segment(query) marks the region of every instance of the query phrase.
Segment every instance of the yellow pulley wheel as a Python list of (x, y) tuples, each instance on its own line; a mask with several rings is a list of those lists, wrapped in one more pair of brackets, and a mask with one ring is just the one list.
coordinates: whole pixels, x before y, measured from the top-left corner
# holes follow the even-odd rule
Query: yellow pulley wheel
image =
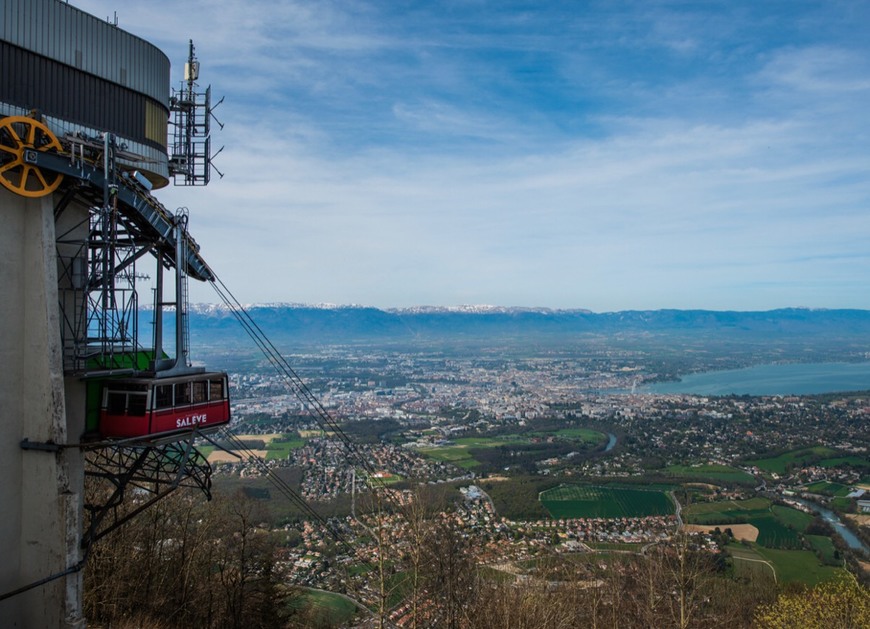
[(43, 152), (51, 150), (60, 151), (62, 147), (57, 139), (47, 126), (35, 119), (23, 116), (8, 116), (0, 120), (0, 184), (19, 195), (32, 198), (45, 196), (57, 189), (64, 176), (58, 173), (45, 173), (28, 161), (28, 152), (36, 151)]

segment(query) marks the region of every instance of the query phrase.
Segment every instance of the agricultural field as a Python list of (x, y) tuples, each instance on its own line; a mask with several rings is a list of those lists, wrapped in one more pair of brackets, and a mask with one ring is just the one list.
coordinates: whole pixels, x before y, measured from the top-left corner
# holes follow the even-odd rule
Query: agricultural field
[(473, 455), (470, 450), (474, 448), (492, 448), (504, 445), (508, 443), (525, 443), (525, 440), (521, 440), (515, 435), (508, 435), (495, 438), (481, 437), (471, 437), (455, 439), (454, 445), (418, 449), (421, 453), (435, 460), (452, 464), (465, 469), (477, 468), (481, 464)]
[(730, 544), (727, 548), (733, 558), (733, 569), (738, 576), (748, 576), (752, 574), (771, 576), (775, 573), (777, 582), (781, 584), (795, 582), (813, 586), (821, 582), (833, 579), (842, 573), (841, 569), (823, 565), (813, 552), (801, 550), (780, 550), (763, 548), (755, 545)]
[(698, 503), (686, 506), (682, 512), (684, 516), (702, 516), (706, 514), (730, 514), (730, 512), (747, 510), (768, 509), (771, 503), (768, 499), (758, 497), (746, 500), (734, 501), (735, 500), (714, 502)]
[(386, 472), (376, 472), (373, 479), (370, 479), (372, 484), (379, 485), (389, 485), (394, 484), (405, 479), (397, 474), (393, 474)]
[(778, 549), (798, 549), (802, 547), (801, 534), (812, 520), (812, 516), (796, 509), (779, 505), (772, 505), (769, 500), (762, 498), (754, 498), (749, 500), (739, 501), (726, 501), (715, 503), (705, 503), (688, 506), (683, 512), (684, 521), (693, 524), (717, 525), (724, 529), (733, 524), (749, 524), (758, 529), (757, 543), (765, 548)]
[(674, 513), (675, 507), (669, 496), (660, 490), (645, 489), (611, 486), (563, 485), (541, 492), (539, 496), (540, 502), (553, 518), (596, 518), (642, 517), (652, 515), (669, 515)]
[(831, 539), (823, 535), (807, 535), (806, 538), (810, 543), (815, 551), (820, 555), (823, 562), (828, 565), (837, 565), (842, 562), (838, 558), (838, 554)]
[(302, 609), (309, 608), (314, 610), (315, 622), (320, 623), (324, 626), (343, 626), (351, 621), (357, 613), (357, 606), (345, 597), (334, 593), (313, 589), (303, 591), (300, 596), (293, 599), (290, 604), (291, 609)]
[(714, 532), (717, 528), (721, 531), (725, 529), (730, 530), (735, 540), (754, 542), (757, 541), (759, 534), (758, 528), (750, 524), (736, 524), (728, 525), (724, 527), (716, 525), (683, 524), (683, 529), (689, 532), (705, 532), (710, 533)]
[(825, 481), (820, 481), (805, 486), (804, 490), (811, 493), (825, 495), (831, 497), (844, 497), (850, 492), (850, 488), (848, 486), (833, 482)]
[[(267, 460), (288, 458), (290, 450), (303, 446), (306, 441), (281, 433), (273, 433), (261, 435), (237, 435), (238, 440), (245, 444), (257, 457)], [(239, 452), (237, 456), (211, 446), (204, 446), (199, 449), (208, 459), (209, 463), (234, 462), (239, 461), (239, 457), (247, 458), (247, 453)], [(231, 450), (235, 450), (234, 443), (227, 443), (223, 446)]]
[(303, 447), (307, 440), (292, 437), (288, 435), (283, 435), (273, 439), (267, 443), (267, 460), (280, 459), (285, 459), (289, 457), (291, 451)]
[(585, 428), (566, 428), (550, 433), (541, 433), (541, 437), (551, 435), (563, 439), (575, 441), (580, 441), (589, 444), (601, 443), (607, 440), (607, 435), (599, 431)]
[(789, 466), (794, 467), (802, 466), (811, 462), (818, 462), (824, 460), (834, 460), (832, 457), (838, 453), (834, 449), (822, 446), (815, 446), (817, 447), (804, 448), (788, 452), (775, 457), (751, 460), (747, 460), (745, 464), (755, 466), (764, 471), (775, 473), (781, 475), (785, 474)]
[(473, 468), (481, 465), (471, 454), (466, 446), (442, 446), (444, 447), (419, 448), (419, 452), (437, 461), (449, 463), (465, 469)]
[(829, 458), (818, 462), (819, 466), (828, 468), (835, 467), (849, 466), (859, 468), (870, 468), (870, 460), (855, 456), (842, 456), (844, 457)]
[(752, 475), (737, 468), (719, 464), (704, 464), (700, 465), (673, 465), (666, 468), (665, 472), (670, 475), (683, 478), (688, 478), (728, 484), (732, 484), (755, 485), (755, 479)]
[[(558, 444), (573, 444), (589, 446), (601, 443), (606, 439), (606, 435), (598, 431), (581, 428), (568, 428), (551, 432), (500, 435), (493, 437), (465, 437), (455, 439), (451, 445), (419, 448), (419, 452), (435, 460), (452, 464), (465, 469), (472, 469), (484, 465), (485, 461), (481, 460), (490, 458), (478, 452), (479, 459), (475, 457), (474, 451), (486, 450), (506, 446), (529, 450), (528, 457), (532, 459), (543, 459), (549, 456), (547, 446), (540, 445), (544, 439), (551, 438)], [(490, 459), (488, 463), (493, 467)], [(540, 448), (539, 452), (533, 449)]]
[(773, 564), (780, 582), (799, 582), (811, 586), (833, 579), (842, 573), (842, 569), (823, 565), (812, 551), (800, 550), (785, 550), (758, 547), (758, 553)]
[(813, 515), (790, 507), (779, 505), (771, 505), (771, 511), (778, 520), (787, 526), (796, 530), (801, 533), (805, 532), (807, 528), (813, 520)]

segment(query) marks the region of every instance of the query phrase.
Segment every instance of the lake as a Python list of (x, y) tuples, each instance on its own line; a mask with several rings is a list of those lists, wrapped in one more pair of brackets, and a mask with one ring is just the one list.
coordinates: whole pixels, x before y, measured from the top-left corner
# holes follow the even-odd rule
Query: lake
[(682, 376), (681, 382), (664, 382), (638, 387), (638, 393), (678, 393), (702, 395), (767, 395), (816, 394), (836, 392), (870, 390), (870, 362), (856, 363), (810, 363), (761, 365), (742, 369), (707, 372)]

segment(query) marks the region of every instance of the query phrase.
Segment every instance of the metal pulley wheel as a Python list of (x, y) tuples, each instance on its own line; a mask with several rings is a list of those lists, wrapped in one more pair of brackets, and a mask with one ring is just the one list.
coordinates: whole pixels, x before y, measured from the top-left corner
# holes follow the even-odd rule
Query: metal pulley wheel
[(58, 188), (63, 178), (60, 173), (44, 172), (34, 165), (35, 152), (61, 151), (62, 147), (56, 137), (44, 123), (25, 116), (8, 116), (0, 120), (0, 184), (13, 192), (22, 196), (34, 198), (48, 195)]

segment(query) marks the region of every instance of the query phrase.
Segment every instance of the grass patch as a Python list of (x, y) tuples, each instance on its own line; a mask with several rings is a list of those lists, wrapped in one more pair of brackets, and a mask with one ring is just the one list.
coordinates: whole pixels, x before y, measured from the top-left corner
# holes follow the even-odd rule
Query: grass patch
[(761, 459), (748, 460), (746, 463), (757, 467), (763, 470), (783, 475), (789, 467), (802, 466), (808, 463), (829, 459), (837, 452), (830, 448), (822, 446), (815, 446), (817, 447), (804, 448), (784, 453), (776, 457), (772, 457)]
[(389, 485), (397, 483), (405, 479), (401, 476), (397, 474), (382, 472), (381, 471), (381, 475), (371, 479), (370, 483), (375, 486), (379, 485)]
[(779, 505), (773, 505), (770, 510), (778, 520), (785, 525), (799, 532), (803, 533), (814, 519), (812, 515), (790, 507)]
[(802, 544), (798, 531), (804, 530), (813, 517), (793, 509), (776, 505), (772, 507), (769, 500), (761, 498), (754, 498), (749, 500), (691, 505), (683, 511), (687, 523), (710, 525), (717, 525), (724, 528), (731, 524), (747, 523), (756, 527), (759, 531), (758, 544), (767, 548), (779, 548), (796, 549), (801, 548)]
[(751, 579), (755, 577), (764, 578), (772, 578), (776, 571), (775, 566), (760, 562), (769, 561), (763, 557), (750, 546), (739, 544), (728, 544), (727, 549), (733, 558), (732, 563), (733, 569), (735, 576), (745, 578)]
[(289, 440), (272, 440), (267, 446), (267, 453), (266, 460), (281, 459), (287, 459), (290, 455), (291, 451), (302, 447), (305, 445), (306, 441), (302, 439), (291, 439)]
[(830, 537), (817, 535), (807, 535), (806, 538), (810, 543), (815, 551), (819, 554), (823, 563), (834, 566), (842, 563), (836, 556), (836, 549)]
[(525, 441), (511, 435), (508, 435), (503, 438), (473, 437), (459, 438), (454, 441), (459, 446), (467, 448), (489, 448), (501, 446), (510, 442)]
[(841, 573), (841, 569), (829, 566), (824, 566), (813, 552), (801, 550), (782, 550), (758, 547), (758, 553), (765, 559), (771, 562), (774, 566), (780, 583), (799, 582), (811, 586), (834, 579)]
[(855, 456), (843, 456), (845, 457), (840, 457), (825, 459), (818, 463), (819, 466), (829, 468), (847, 466), (862, 468), (870, 468), (870, 460)]
[(607, 435), (599, 431), (586, 428), (566, 428), (557, 431), (553, 434), (558, 437), (571, 440), (581, 441), (585, 443), (594, 444), (607, 440)]
[(826, 481), (820, 481), (805, 486), (805, 490), (811, 493), (825, 495), (831, 497), (844, 497), (850, 492), (850, 488), (847, 486), (839, 483)]
[[(759, 497), (738, 501), (732, 501), (734, 500), (703, 503), (698, 503), (686, 506), (682, 511), (683, 515), (690, 516), (706, 514), (723, 514), (734, 511), (753, 510), (765, 510), (769, 508), (771, 504), (770, 500)], [(701, 524), (704, 522), (692, 522)]]
[(781, 522), (771, 513), (767, 514), (748, 518), (747, 522), (755, 526), (759, 531), (759, 535), (757, 541), (758, 545), (768, 549), (800, 549), (802, 546), (802, 541), (797, 531), (785, 525)]
[(682, 477), (702, 480), (715, 481), (732, 484), (755, 485), (755, 478), (750, 474), (734, 467), (718, 464), (703, 464), (701, 465), (673, 465), (668, 467), (664, 470), (667, 474)]
[(290, 606), (295, 609), (312, 608), (315, 622), (330, 626), (343, 626), (349, 623), (357, 613), (357, 606), (352, 602), (338, 594), (316, 590), (304, 590), (299, 597), (295, 598), (291, 601)]
[(419, 452), (428, 457), (440, 462), (449, 463), (460, 467), (467, 468), (475, 467), (480, 464), (471, 454), (465, 446), (443, 446), (445, 447), (424, 448), (420, 448)]
[(831, 501), (831, 506), (836, 510), (842, 512), (847, 512), (851, 506), (852, 502), (852, 499), (844, 497), (834, 497)]
[(669, 515), (674, 513), (674, 506), (669, 496), (660, 491), (630, 488), (580, 485), (561, 485), (540, 493), (539, 500), (553, 518), (596, 518), (641, 517), (651, 515)]

